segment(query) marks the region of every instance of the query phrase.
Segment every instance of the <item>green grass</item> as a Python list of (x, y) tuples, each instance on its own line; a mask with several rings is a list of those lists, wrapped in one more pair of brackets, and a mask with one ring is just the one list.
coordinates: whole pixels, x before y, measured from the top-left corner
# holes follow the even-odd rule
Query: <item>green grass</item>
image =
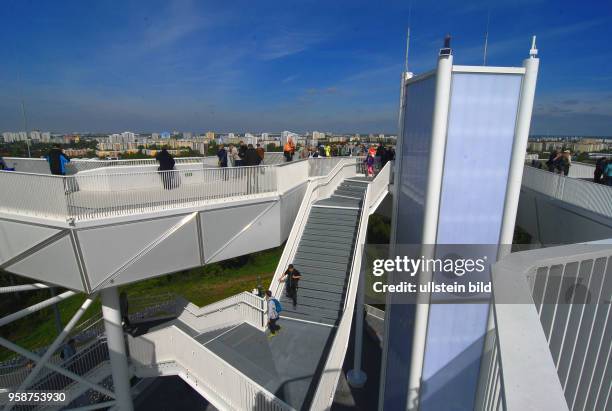
[[(253, 254), (241, 261), (237, 259), (212, 264), (186, 271), (155, 278), (120, 287), (120, 291), (127, 292), (128, 298), (153, 296), (165, 293), (175, 293), (200, 306), (206, 305), (223, 299), (243, 291), (249, 291), (256, 287), (259, 276), (264, 287), (269, 285), (283, 250), (283, 246)], [(23, 347), (32, 350), (49, 345), (57, 334), (52, 308), (41, 310), (37, 318), (27, 316), (15, 322), (15, 327), (7, 334), (2, 333), (2, 337)], [(58, 303), (63, 324), (67, 323), (84, 301), (84, 294), (79, 294)], [(101, 304), (98, 298), (82, 317), (81, 322), (101, 313)], [(11, 351), (0, 347), (0, 361), (4, 361), (15, 354)]]

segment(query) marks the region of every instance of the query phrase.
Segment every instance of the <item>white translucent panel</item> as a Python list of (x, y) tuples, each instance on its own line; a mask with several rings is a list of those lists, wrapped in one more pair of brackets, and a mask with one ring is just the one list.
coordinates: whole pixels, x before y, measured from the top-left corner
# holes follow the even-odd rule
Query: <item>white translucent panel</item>
[[(473, 73), (453, 73), (445, 158), (438, 161), (444, 161), (444, 169), (437, 238), (437, 244), (497, 244), (499, 240), (520, 93), (521, 75)], [(437, 401), (441, 398), (453, 398), (468, 409), (475, 396), (480, 356), (486, 325), (488, 308), (485, 304), (473, 305), (437, 304), (430, 307), (425, 361), (423, 373), (424, 386), (421, 410), (438, 410), (440, 405)], [(441, 389), (445, 394), (439, 395)]]
[(505, 74), (457, 73), (453, 75), (446, 149), (444, 161), (444, 171), (437, 242), (441, 244), (494, 244), (498, 242), (502, 218), (520, 92), (521, 76)]

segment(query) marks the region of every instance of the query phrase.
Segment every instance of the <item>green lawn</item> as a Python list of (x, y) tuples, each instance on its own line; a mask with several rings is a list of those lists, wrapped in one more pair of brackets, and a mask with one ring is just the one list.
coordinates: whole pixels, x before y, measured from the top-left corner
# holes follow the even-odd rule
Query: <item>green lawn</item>
[[(282, 246), (277, 248), (253, 254), (247, 257), (216, 263), (182, 272), (163, 276), (120, 287), (120, 291), (127, 292), (128, 298), (153, 296), (165, 293), (174, 293), (180, 295), (199, 306), (206, 305), (244, 291), (252, 290), (257, 284), (257, 277), (260, 276), (264, 287), (268, 286), (275, 270), (283, 250)], [(8, 333), (2, 336), (10, 341), (30, 350), (50, 344), (57, 334), (52, 309), (44, 309), (37, 318), (26, 317), (16, 322), (17, 326)], [(80, 294), (58, 303), (63, 324), (67, 323), (84, 301), (84, 295)], [(88, 310), (81, 319), (81, 322), (100, 313), (101, 308), (99, 298)], [(0, 347), (0, 362), (9, 358), (15, 354)]]

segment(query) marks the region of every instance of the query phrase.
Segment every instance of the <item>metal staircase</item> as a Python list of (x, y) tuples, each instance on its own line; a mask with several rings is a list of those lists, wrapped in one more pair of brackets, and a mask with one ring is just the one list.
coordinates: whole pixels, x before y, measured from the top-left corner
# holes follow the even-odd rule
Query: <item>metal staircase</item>
[(299, 282), (298, 303), (295, 308), (291, 299), (284, 293), (281, 299), (283, 307), (283, 316), (286, 317), (333, 325), (337, 324), (342, 314), (345, 296), (359, 220), (361, 206), (368, 182), (348, 179), (343, 181), (329, 198), (315, 202), (311, 210), (293, 262), (303, 277)]
[[(342, 368), (351, 331), (362, 257), (361, 245), (365, 244), (368, 216), (387, 192), (390, 170), (389, 165), (373, 180), (358, 176), (353, 164), (339, 164), (327, 177), (313, 181), (307, 189), (270, 287), (275, 297), (280, 299), (283, 305), (280, 324), (282, 329), (277, 337), (271, 338), (264, 332), (267, 322), (266, 301), (252, 294), (243, 293), (202, 308), (188, 304), (176, 320), (150, 329), (139, 335), (127, 336), (132, 370), (139, 377), (178, 375), (219, 409), (296, 410), (322, 410), (330, 407)], [(279, 279), (291, 262), (302, 274), (299, 286), (297, 307), (285, 296), (284, 285)]]

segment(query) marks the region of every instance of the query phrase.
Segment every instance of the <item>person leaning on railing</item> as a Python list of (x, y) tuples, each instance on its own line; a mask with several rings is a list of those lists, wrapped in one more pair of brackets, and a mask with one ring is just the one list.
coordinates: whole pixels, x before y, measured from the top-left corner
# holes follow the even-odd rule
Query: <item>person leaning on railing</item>
[(175, 181), (175, 177), (173, 172), (175, 164), (175, 160), (164, 146), (160, 152), (156, 154), (156, 160), (159, 164), (158, 171), (161, 172), (161, 176), (164, 187), (167, 190), (173, 189), (177, 186), (177, 182)]
[(611, 186), (612, 186), (612, 163), (611, 159), (608, 159), (605, 166), (604, 172), (606, 185)]
[(66, 175), (66, 164), (70, 162), (70, 158), (66, 155), (64, 153), (59, 144), (55, 144), (46, 157), (50, 167), (51, 174), (56, 175)]

